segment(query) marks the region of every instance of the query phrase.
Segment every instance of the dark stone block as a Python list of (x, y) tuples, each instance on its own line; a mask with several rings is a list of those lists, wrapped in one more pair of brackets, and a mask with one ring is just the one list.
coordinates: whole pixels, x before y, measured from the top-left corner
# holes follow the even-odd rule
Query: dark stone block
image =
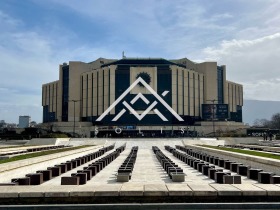
[(75, 173), (70, 175), (72, 176), (76, 176), (80, 177), (79, 184), (81, 185), (86, 184), (87, 180), (87, 173), (81, 172), (79, 173)]
[(0, 183), (0, 186), (14, 186), (19, 184), (16, 182), (12, 182), (10, 183)]
[(202, 173), (202, 167), (206, 165), (209, 165), (204, 163), (199, 163), (197, 164), (198, 168), (198, 171)]
[(197, 170), (198, 168), (198, 163), (201, 163), (201, 161), (197, 160), (193, 162), (193, 168)]
[(209, 161), (211, 164), (214, 164), (215, 161), (214, 160), (215, 157), (214, 156), (210, 156)]
[(68, 161), (65, 163), (66, 165), (67, 172), (68, 171), (72, 170), (72, 162), (70, 161)]
[(43, 181), (47, 181), (51, 179), (52, 179), (52, 171), (50, 170), (38, 170), (40, 171), (36, 171), (36, 173), (42, 173), (43, 175)]
[(218, 172), (214, 172), (215, 180), (215, 182), (222, 184), (223, 182), (223, 176), (226, 175), (230, 175), (230, 173), (220, 172), (216, 171)]
[(66, 171), (66, 164), (57, 164), (59, 165), (54, 165), (61, 168), (61, 173), (65, 173)]
[(270, 184), (280, 184), (280, 176), (276, 175), (272, 176), (270, 178)]
[(259, 172), (258, 175), (258, 182), (261, 183), (266, 184), (270, 184), (270, 177), (274, 175), (275, 175), (275, 173), (269, 172)]
[(241, 176), (237, 175), (224, 175), (223, 178), (223, 184), (241, 184)]
[(52, 177), (60, 176), (61, 174), (61, 167), (55, 166), (53, 167), (48, 167), (47, 170), (51, 170), (52, 172)]
[(219, 159), (218, 164), (219, 167), (224, 167), (224, 164), (225, 160), (223, 159)]
[(43, 183), (43, 174), (41, 173), (33, 173), (29, 174), (25, 174), (27, 175), (25, 176), (30, 178), (30, 185), (39, 185)]
[(215, 173), (218, 172), (224, 172), (222, 171), (224, 170), (220, 169), (209, 168), (208, 171), (208, 177), (211, 179), (215, 180)]
[(209, 168), (213, 168), (213, 166), (206, 165), (202, 165), (202, 174), (206, 176), (208, 176), (208, 172)]
[(264, 171), (261, 169), (254, 169), (250, 168), (252, 169), (248, 169), (247, 176), (249, 179), (258, 180), (258, 173)]
[(240, 163), (230, 163), (230, 171), (235, 172), (237, 172), (237, 166), (242, 165), (244, 164)]
[(71, 160), (72, 164), (72, 169), (76, 168), (78, 166), (77, 163), (78, 161), (74, 159), (75, 160)]
[(245, 176), (247, 176), (248, 169), (250, 169), (250, 166), (240, 165), (238, 165), (237, 168), (237, 174)]
[(182, 174), (183, 172), (184, 171), (180, 168), (170, 168), (168, 172), (169, 177), (172, 179), (172, 174)]
[(90, 170), (79, 170), (76, 172), (81, 173), (86, 173), (87, 175), (87, 180), (90, 180), (92, 177), (92, 171)]
[(30, 185), (30, 177), (26, 177), (22, 178), (15, 178), (10, 181), (13, 183), (18, 183), (18, 185)]
[(80, 177), (78, 176), (72, 176), (70, 177), (61, 177), (61, 185), (79, 185), (80, 179)]
[(215, 157), (214, 160), (214, 165), (218, 165), (219, 163), (220, 158), (219, 157)]
[(233, 161), (224, 161), (224, 168), (230, 170), (230, 164), (232, 163), (236, 163)]

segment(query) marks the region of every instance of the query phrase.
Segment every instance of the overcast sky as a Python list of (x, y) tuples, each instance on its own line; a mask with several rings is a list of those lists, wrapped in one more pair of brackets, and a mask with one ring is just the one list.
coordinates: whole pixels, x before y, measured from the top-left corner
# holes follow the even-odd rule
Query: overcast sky
[(32, 119), (38, 122), (42, 122), (41, 91), (42, 84), (50, 82), (58, 79), (58, 65), (64, 62), (73, 61), (79, 61), (90, 62), (100, 57), (120, 59), (124, 50), (127, 57), (159, 57), (170, 59), (186, 57), (197, 62), (204, 61), (217, 61), (219, 65), (227, 65), (227, 79), (244, 85), (244, 99), (251, 99), (280, 101), (280, 0), (210, 0), (110, 0), (50, 0), (46, 1), (30, 0), (1, 0), (0, 11), (0, 120), (18, 123), (18, 115), (30, 115)]

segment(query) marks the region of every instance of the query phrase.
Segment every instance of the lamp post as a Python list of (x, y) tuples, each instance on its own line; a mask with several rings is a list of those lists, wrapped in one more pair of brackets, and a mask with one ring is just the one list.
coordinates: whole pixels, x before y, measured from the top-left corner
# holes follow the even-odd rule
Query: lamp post
[(214, 138), (216, 136), (215, 131), (214, 115), (214, 106), (216, 101), (219, 101), (215, 99), (211, 99), (213, 100), (208, 100), (206, 101), (211, 101), (212, 103), (212, 119), (213, 133)]
[(79, 101), (80, 100), (69, 100), (69, 101), (74, 103), (74, 121), (73, 132), (73, 136), (75, 136), (75, 103)]

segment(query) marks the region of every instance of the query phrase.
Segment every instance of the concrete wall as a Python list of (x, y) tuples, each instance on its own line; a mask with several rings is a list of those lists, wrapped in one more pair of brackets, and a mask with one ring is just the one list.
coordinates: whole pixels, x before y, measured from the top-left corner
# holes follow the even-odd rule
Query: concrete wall
[(209, 145), (213, 146), (224, 145), (225, 143), (225, 141), (224, 140), (208, 139), (186, 139), (182, 140), (182, 141), (185, 146), (192, 145)]
[(257, 138), (252, 138), (248, 137), (244, 138), (236, 138), (224, 137), (219, 138), (225, 141), (225, 144), (259, 144), (260, 141), (259, 140), (261, 139)]
[(56, 143), (56, 139), (54, 138), (34, 138), (32, 139), (24, 145), (55, 145)]

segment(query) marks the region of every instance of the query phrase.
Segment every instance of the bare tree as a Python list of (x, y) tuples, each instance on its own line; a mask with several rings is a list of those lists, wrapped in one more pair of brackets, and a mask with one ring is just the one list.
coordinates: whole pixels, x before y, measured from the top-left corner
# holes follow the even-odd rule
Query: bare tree
[(256, 119), (253, 124), (254, 126), (261, 127), (270, 127), (270, 121), (266, 119)]
[(263, 119), (256, 119), (253, 124), (254, 126), (265, 127), (272, 129), (280, 129), (280, 113), (278, 113), (274, 114), (271, 118), (271, 120)]
[(273, 115), (271, 119), (271, 128), (276, 129), (280, 129), (280, 113), (277, 113)]

